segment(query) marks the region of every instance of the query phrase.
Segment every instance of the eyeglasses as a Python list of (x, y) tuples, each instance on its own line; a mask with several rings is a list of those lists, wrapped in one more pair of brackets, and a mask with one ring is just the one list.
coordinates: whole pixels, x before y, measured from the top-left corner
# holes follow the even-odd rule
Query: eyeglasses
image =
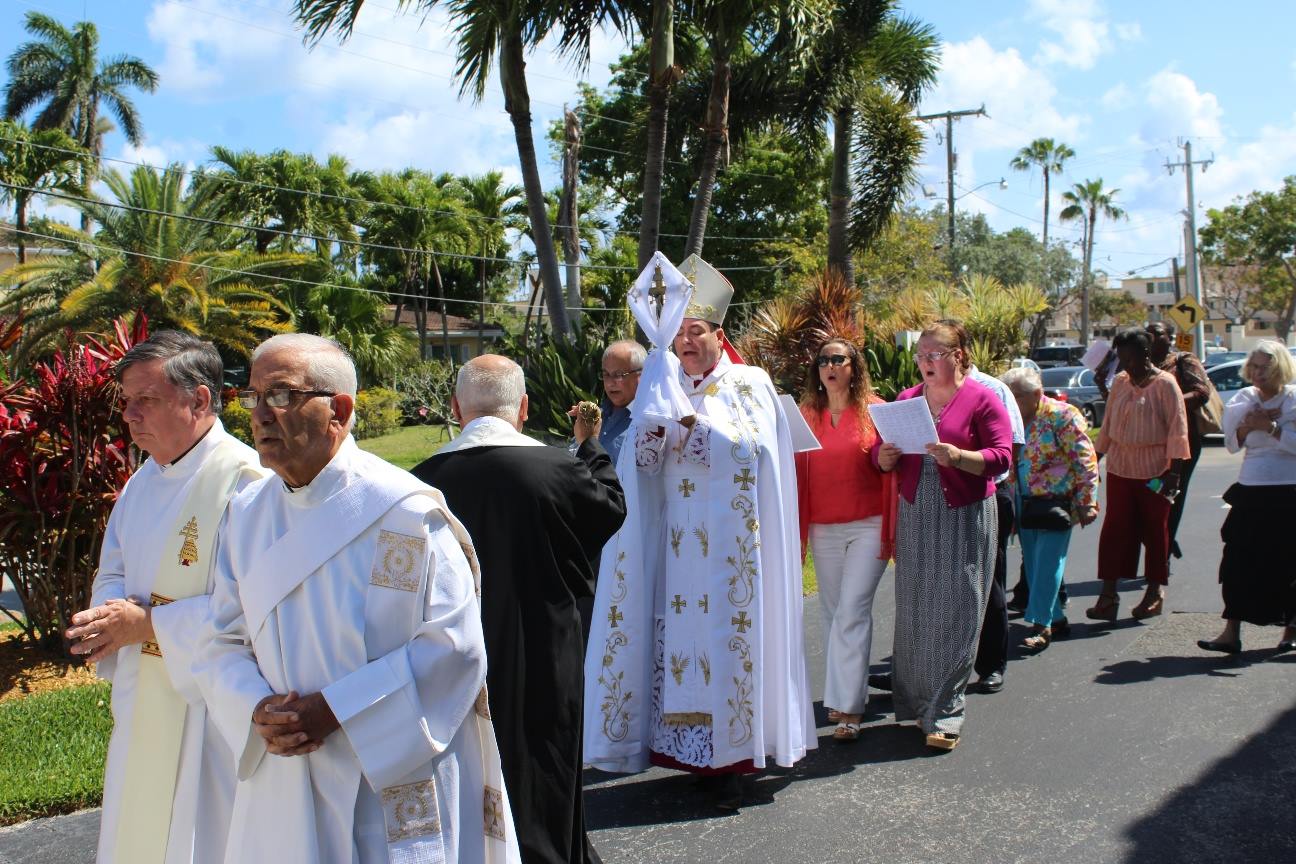
[(828, 365), (837, 366), (842, 366), (847, 364), (850, 360), (848, 355), (837, 354), (835, 355), (819, 355), (816, 360), (816, 365), (821, 368), (827, 367)]
[(926, 361), (934, 363), (953, 353), (951, 349), (950, 351), (942, 351), (922, 353), (915, 353), (914, 358), (916, 362), (921, 362)]
[(332, 392), (316, 390), (306, 390), (287, 388), (272, 388), (262, 393), (252, 390), (238, 391), (237, 400), (242, 407), (250, 411), (255, 409), (262, 400), (269, 408), (287, 408), (297, 396), (311, 397), (326, 396), (330, 397), (338, 395)]
[(603, 381), (622, 381), (629, 377), (640, 373), (642, 369), (635, 369), (633, 370), (613, 372), (601, 371), (601, 377)]

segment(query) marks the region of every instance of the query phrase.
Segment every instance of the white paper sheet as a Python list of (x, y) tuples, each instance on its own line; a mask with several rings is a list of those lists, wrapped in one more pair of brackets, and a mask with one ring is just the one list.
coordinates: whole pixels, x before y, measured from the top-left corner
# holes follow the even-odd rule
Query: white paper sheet
[(1106, 357), (1111, 349), (1110, 343), (1104, 339), (1096, 339), (1090, 345), (1081, 359), (1081, 364), (1093, 371), (1096, 371), (1099, 365)]
[(926, 454), (926, 444), (938, 442), (937, 432), (925, 399), (920, 397), (889, 403), (873, 404), (869, 406), (869, 413), (882, 441), (899, 446), (905, 454)]
[(801, 452), (822, 449), (821, 445), (806, 422), (794, 398), (788, 394), (782, 394), (778, 397), (788, 421), (794, 452)]

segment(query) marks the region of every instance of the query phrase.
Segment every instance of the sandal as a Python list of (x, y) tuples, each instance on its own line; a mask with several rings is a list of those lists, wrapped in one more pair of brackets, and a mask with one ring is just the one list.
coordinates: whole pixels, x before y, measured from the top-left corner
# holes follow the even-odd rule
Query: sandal
[(859, 722), (853, 722), (842, 720), (838, 724), (833, 734), (834, 741), (843, 742), (851, 742), (858, 739), (861, 727)]
[(1050, 627), (1037, 627), (1031, 635), (1025, 638), (1022, 644), (1022, 648), (1033, 653), (1038, 653), (1049, 647), (1052, 640), (1052, 633)]
[(1117, 617), (1120, 601), (1118, 595), (1108, 595), (1100, 594), (1096, 605), (1086, 610), (1086, 617), (1093, 620), (1114, 622)]
[(959, 734), (949, 733), (938, 733), (926, 734), (926, 745), (931, 748), (943, 751), (952, 751), (958, 745), (960, 738)]
[(828, 709), (827, 714), (827, 718), (829, 722), (840, 722), (843, 716), (843, 713), (835, 709)]
[(1136, 620), (1142, 620), (1161, 615), (1163, 610), (1164, 600), (1164, 596), (1145, 596), (1139, 604), (1131, 610), (1131, 616)]

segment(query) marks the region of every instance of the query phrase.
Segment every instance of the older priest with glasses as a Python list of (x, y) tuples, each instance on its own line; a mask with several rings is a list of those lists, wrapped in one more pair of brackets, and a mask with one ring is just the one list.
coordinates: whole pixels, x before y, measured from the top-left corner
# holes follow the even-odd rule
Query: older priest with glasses
[(520, 859), (485, 698), (486, 657), (477, 593), (475, 554), (468, 537), (437, 491), (358, 447), (350, 435), (357, 386), (354, 365), (340, 345), (317, 336), (286, 333), (265, 342), (253, 353), (250, 386), (239, 399), (252, 410), (253, 435), (261, 461), (277, 475), (251, 485), (232, 503), (219, 537), (211, 621), (193, 668), (217, 724), (234, 753), (238, 778), (226, 862), (514, 862)]
[(235, 785), (232, 756), (211, 721), (190, 670), (213, 584), (213, 541), (231, 495), (263, 474), (254, 451), (225, 432), (219, 419), (223, 364), (215, 346), (188, 334), (162, 330), (129, 350), (114, 369), (121, 389), (122, 413), (134, 443), (150, 456), (122, 489), (106, 527), (90, 609), (76, 613), (66, 634), (74, 652), (97, 664), (97, 674), (111, 681), (114, 727), (108, 751), (97, 861), (127, 864), (222, 861)]
[[(626, 524), (604, 548), (586, 664), (585, 759), (598, 768), (622, 772), (643, 770), (650, 762), (707, 776), (715, 804), (724, 810), (741, 806), (741, 775), (762, 769), (770, 758), (783, 767), (796, 763), (815, 742), (802, 639), (802, 608), (795, 472), (788, 424), (766, 372), (731, 360), (722, 325), (734, 289), (715, 268), (693, 255), (677, 270), (658, 252), (628, 294), (637, 319), (656, 347), (647, 358), (632, 411), (633, 419), (619, 465), (627, 502)], [(674, 357), (663, 350), (673, 336)]]

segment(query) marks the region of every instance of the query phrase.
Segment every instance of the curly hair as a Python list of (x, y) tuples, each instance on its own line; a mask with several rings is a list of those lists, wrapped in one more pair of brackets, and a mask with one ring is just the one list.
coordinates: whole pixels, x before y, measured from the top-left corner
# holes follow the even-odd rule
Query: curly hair
[[(808, 424), (818, 437), (823, 411), (828, 408), (828, 395), (818, 372), (817, 359), (825, 348), (831, 345), (840, 345), (850, 359), (851, 374), (848, 390), (848, 397), (858, 416), (861, 430), (866, 433), (873, 428), (867, 405), (874, 396), (866, 360), (855, 344), (848, 339), (839, 337), (830, 337), (821, 343), (814, 352), (808, 365), (799, 406)], [(862, 446), (869, 435), (861, 435)]]

